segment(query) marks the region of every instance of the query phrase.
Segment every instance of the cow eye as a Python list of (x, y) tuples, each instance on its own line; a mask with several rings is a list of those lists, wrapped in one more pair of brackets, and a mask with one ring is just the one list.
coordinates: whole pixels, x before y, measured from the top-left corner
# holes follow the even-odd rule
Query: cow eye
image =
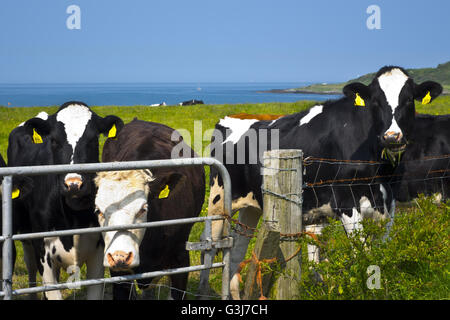
[(145, 214), (146, 212), (147, 214), (148, 206), (146, 203), (140, 210), (137, 214), (136, 217), (137, 218), (138, 218)]
[(103, 217), (103, 213), (97, 208), (95, 210), (95, 215), (100, 216), (98, 217)]

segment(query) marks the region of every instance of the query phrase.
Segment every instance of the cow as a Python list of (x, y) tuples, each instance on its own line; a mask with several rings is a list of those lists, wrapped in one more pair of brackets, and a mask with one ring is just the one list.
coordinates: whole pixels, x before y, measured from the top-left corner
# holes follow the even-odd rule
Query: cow
[[(211, 155), (224, 163), (230, 175), (232, 184), (232, 214), (239, 211), (239, 221), (251, 227), (256, 226), (263, 209), (261, 185), (262, 154), (265, 150), (280, 149), (303, 149), (305, 161), (303, 181), (307, 186), (303, 191), (303, 212), (316, 218), (304, 230), (318, 234), (324, 225), (324, 217), (335, 216), (341, 220), (347, 234), (360, 230), (362, 218), (371, 217), (378, 219), (389, 219), (387, 233), (391, 225), (395, 209), (395, 202), (392, 189), (387, 182), (394, 169), (388, 161), (382, 161), (383, 150), (389, 150), (395, 155), (402, 151), (412, 132), (415, 114), (414, 99), (421, 101), (426, 97), (430, 102), (442, 93), (442, 85), (432, 81), (416, 84), (402, 67), (386, 66), (379, 70), (371, 83), (367, 85), (358, 82), (350, 83), (343, 88), (344, 97), (316, 105), (307, 110), (272, 120), (242, 119), (226, 117), (216, 124), (210, 145)], [(242, 261), (250, 239), (237, 233), (231, 259), (233, 276), (230, 285), (233, 298), (239, 299), (238, 265)], [(223, 181), (213, 167), (210, 174), (210, 191), (208, 215), (223, 214)], [(227, 233), (223, 221), (213, 221), (213, 240), (219, 239)], [(308, 246), (309, 259), (317, 260), (317, 248)], [(204, 290), (208, 272), (202, 272), (200, 286)], [(367, 184), (359, 183), (351, 184), (350, 179), (360, 179)], [(321, 186), (320, 181), (334, 181)], [(349, 163), (343, 164), (338, 161), (343, 159)]]
[[(19, 201), (28, 195), (32, 188), (33, 185), (32, 180), (26, 177), (13, 177), (12, 192), (12, 201), (14, 207)], [(23, 219), (21, 216), (17, 215), (18, 216), (13, 216), (13, 235), (18, 230), (18, 226), (22, 223)], [(3, 241), (0, 245), (0, 279), (2, 279), (2, 275)], [(13, 269), (15, 264), (16, 258), (16, 248), (14, 243), (12, 255), (13, 263)], [(2, 155), (0, 153), (0, 168), (3, 168), (7, 166)], [(2, 190), (3, 178), (4, 177), (0, 176), (0, 199), (2, 196)], [(3, 223), (3, 219), (1, 218), (0, 219), (0, 230), (2, 230)], [(0, 205), (0, 217), (2, 216), (3, 209)]]
[(420, 194), (424, 194), (428, 196), (435, 195), (437, 200), (447, 200), (450, 196), (450, 115), (439, 115), (417, 114), (414, 123), (413, 129), (404, 152), (401, 156), (401, 160), (396, 169), (396, 173), (392, 183), (395, 193), (395, 198), (399, 201), (403, 202), (410, 201), (415, 198)]
[[(23, 166), (92, 163), (99, 162), (99, 135), (104, 134), (113, 137), (123, 128), (123, 121), (118, 117), (111, 115), (104, 117), (98, 115), (82, 102), (70, 101), (60, 106), (56, 113), (33, 118), (26, 121), (13, 130), (9, 135), (8, 156), (8, 163), (10, 167)], [(95, 193), (94, 174), (72, 172), (65, 174), (52, 174), (30, 177), (33, 182), (33, 190), (14, 207), (14, 216), (18, 215), (22, 217), (18, 232), (22, 233), (72, 229), (98, 226), (94, 203)], [(43, 285), (58, 283), (60, 269), (64, 268), (70, 272), (76, 272), (86, 262), (88, 278), (103, 278), (102, 256), (104, 244), (100, 233), (38, 239), (24, 243), (24, 256), (30, 279), (35, 278), (37, 269), (42, 276)], [(101, 286), (93, 286), (88, 288), (87, 299), (101, 299)], [(61, 291), (47, 291), (43, 296), (48, 299), (62, 299)]]
[(183, 106), (187, 106), (194, 105), (203, 104), (205, 103), (201, 100), (191, 99), (193, 100), (188, 100), (180, 103), (177, 105)]
[[(205, 180), (203, 166), (190, 167), (156, 168), (149, 170), (138, 170), (98, 173), (95, 180), (98, 190), (95, 201), (98, 220), (101, 226), (115, 226), (126, 224), (195, 217), (201, 212), (205, 194)], [(105, 243), (103, 266), (110, 268), (111, 276), (133, 273), (147, 272), (165, 269), (189, 266), (189, 255), (185, 248), (185, 243), (188, 239), (192, 224), (165, 226), (147, 230), (141, 229), (107, 232), (102, 233)], [(135, 120), (125, 125), (116, 140), (108, 139), (104, 144), (102, 162), (168, 159), (178, 157), (193, 157), (197, 156), (184, 142), (176, 130), (158, 123)], [(188, 275), (184, 273), (170, 276), (171, 282), (171, 298), (182, 299), (187, 282)], [(129, 284), (113, 284), (113, 299), (127, 299), (135, 296)], [(147, 289), (153, 280), (145, 279), (138, 282), (139, 287)], [(181, 147), (184, 153), (180, 154), (176, 151)]]

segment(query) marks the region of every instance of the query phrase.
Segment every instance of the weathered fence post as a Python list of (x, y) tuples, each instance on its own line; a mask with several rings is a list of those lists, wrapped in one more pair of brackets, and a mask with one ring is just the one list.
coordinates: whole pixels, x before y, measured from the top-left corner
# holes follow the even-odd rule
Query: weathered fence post
[[(264, 206), (262, 227), (258, 234), (253, 253), (258, 261), (276, 257), (282, 269), (282, 274), (278, 276), (272, 288), (273, 298), (279, 300), (296, 299), (299, 294), (298, 282), (301, 271), (300, 267), (301, 255), (297, 254), (299, 247), (293, 234), (299, 234), (302, 230), (301, 192), (302, 178), (302, 150), (271, 150), (264, 153), (263, 169), (261, 173), (263, 177), (263, 184), (262, 189)], [(257, 264), (253, 263), (249, 266), (243, 299), (256, 299), (261, 295), (255, 279), (258, 268)], [(265, 296), (269, 290), (268, 282), (270, 282), (271, 276), (270, 274), (262, 278), (262, 290)]]

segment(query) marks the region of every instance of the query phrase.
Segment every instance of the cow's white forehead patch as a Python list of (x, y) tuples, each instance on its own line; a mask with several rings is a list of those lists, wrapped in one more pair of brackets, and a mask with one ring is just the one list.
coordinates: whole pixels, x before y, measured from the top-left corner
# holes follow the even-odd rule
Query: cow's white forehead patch
[(379, 84), (384, 93), (393, 113), (395, 112), (395, 108), (399, 105), (399, 96), (401, 91), (409, 77), (403, 73), (400, 69), (396, 68), (383, 74), (378, 78)]
[(299, 125), (302, 126), (300, 125), (308, 124), (313, 118), (322, 113), (323, 109), (323, 105), (318, 105), (313, 107), (309, 110), (308, 114), (301, 118)]
[(256, 122), (260, 121), (259, 120), (253, 119), (241, 119), (237, 118), (225, 117), (226, 118), (220, 120), (219, 124), (224, 127), (232, 131), (231, 132), (231, 133), (223, 143), (224, 144), (229, 141), (233, 142), (233, 144), (236, 144), (239, 140), (243, 134), (244, 134), (249, 130), (250, 126)]
[[(98, 192), (95, 201), (97, 206), (104, 214), (120, 210), (133, 211), (138, 202), (142, 208), (142, 201), (136, 201), (134, 200), (141, 199), (146, 202), (148, 194), (148, 189), (143, 184), (141, 188), (130, 184), (125, 180), (120, 181), (107, 179), (102, 179), (98, 184)], [(141, 208), (137, 208), (138, 211)]]
[[(391, 108), (393, 115), (394, 115), (395, 111), (399, 104), (399, 97), (402, 90), (405, 84), (409, 77), (403, 73), (400, 69), (396, 68), (383, 74), (378, 78), (379, 84), (385, 95), (388, 103)], [(402, 133), (400, 128), (395, 119), (395, 117), (393, 116), (391, 125), (385, 132), (391, 132)]]
[(57, 113), (56, 120), (63, 123), (64, 125), (67, 138), (67, 141), (72, 148), (72, 154), (70, 163), (73, 164), (73, 157), (75, 149), (77, 143), (84, 133), (87, 125), (90, 120), (92, 116), (92, 113), (88, 107), (82, 105), (74, 104), (68, 106)]
[(123, 208), (132, 209), (129, 205), (136, 199), (142, 199), (146, 202), (149, 192), (149, 188), (148, 183), (154, 180), (153, 176), (150, 170), (130, 170), (128, 171), (122, 171), (102, 172), (98, 173), (95, 182), (98, 188), (97, 194), (95, 200), (96, 204), (102, 212), (107, 213), (105, 212), (109, 207), (109, 211), (119, 210)]

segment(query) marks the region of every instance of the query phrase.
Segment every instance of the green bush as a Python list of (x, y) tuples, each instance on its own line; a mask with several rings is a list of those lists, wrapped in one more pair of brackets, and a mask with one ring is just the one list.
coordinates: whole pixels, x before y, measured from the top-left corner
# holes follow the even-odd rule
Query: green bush
[[(317, 242), (308, 238), (301, 239), (303, 247), (300, 299), (450, 299), (449, 249), (450, 245), (450, 202), (438, 204), (433, 203), (432, 199), (423, 197), (417, 199), (414, 208), (398, 210), (388, 240), (383, 240), (386, 222), (367, 220), (363, 222), (363, 230), (347, 237), (339, 221), (331, 220), (329, 224), (323, 231)], [(316, 264), (308, 261), (306, 243), (319, 244), (322, 261)], [(374, 283), (373, 272), (368, 266), (378, 266), (380, 273), (380, 289), (369, 289), (368, 284)], [(316, 271), (323, 280), (318, 280)]]

